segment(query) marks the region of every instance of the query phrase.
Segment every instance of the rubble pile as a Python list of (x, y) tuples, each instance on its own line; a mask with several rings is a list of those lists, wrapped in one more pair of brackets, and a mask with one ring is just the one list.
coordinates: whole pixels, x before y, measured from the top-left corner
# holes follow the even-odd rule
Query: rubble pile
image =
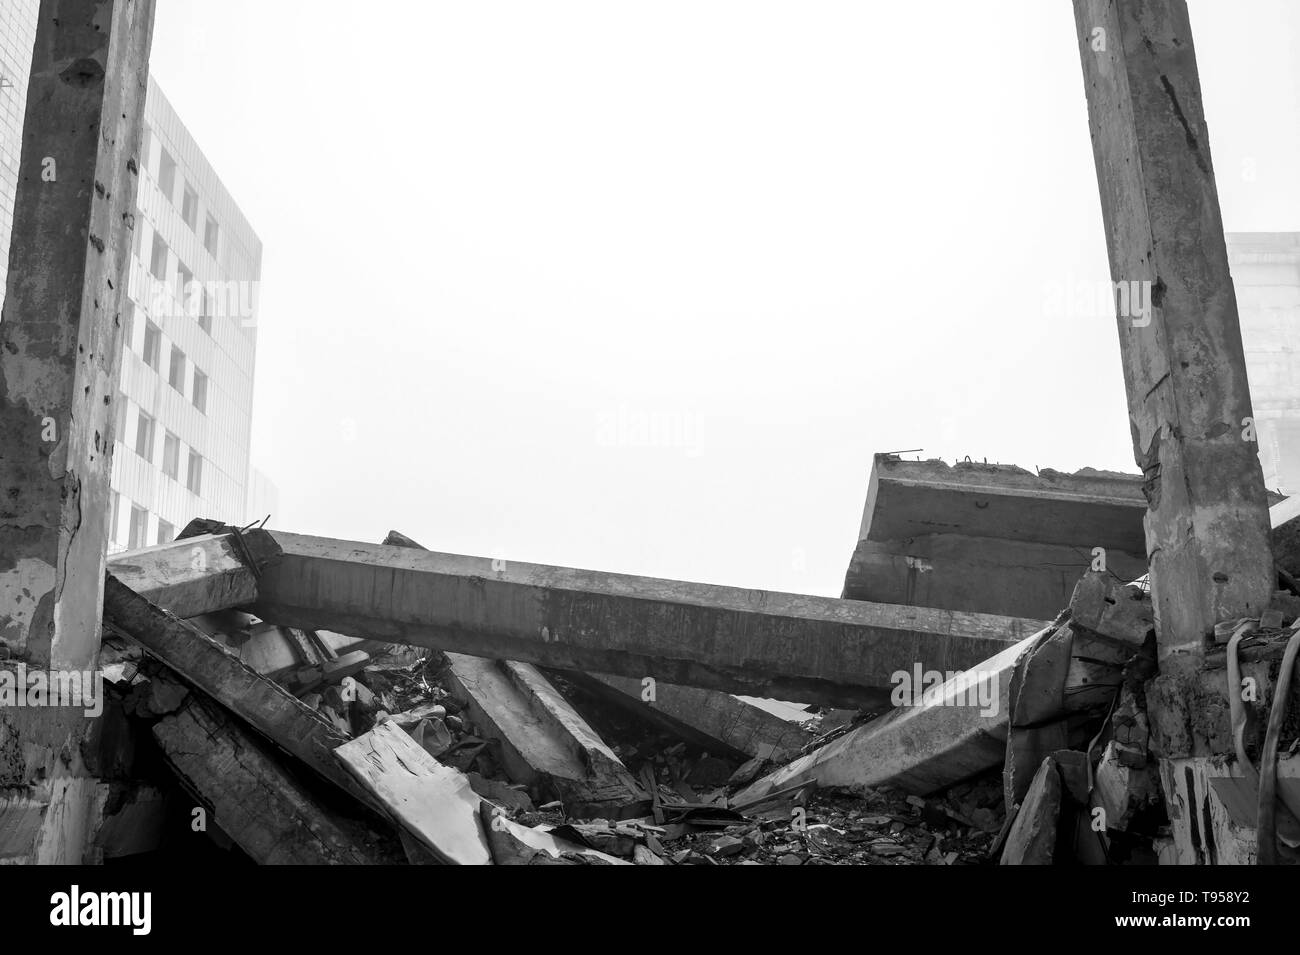
[[(682, 683), (589, 672), (568, 657), (570, 644), (543, 624), (538, 646), (461, 629), (457, 616), (488, 605), (487, 580), (393, 531), (382, 550), (280, 534), (271, 538), (199, 520), (172, 545), (112, 560), (104, 594), (106, 711), (84, 754), (103, 782), (96, 850), (105, 862), (154, 853), (202, 853), (238, 862), (359, 864), (846, 865), (1139, 864), (1185, 856), (1188, 842), (1166, 811), (1168, 789), (1182, 785), (1212, 792), (1247, 819), (1261, 784), (1278, 788), (1277, 853), (1290, 862), (1300, 841), (1300, 811), (1290, 767), (1300, 708), (1274, 715), (1263, 702), (1281, 679), (1300, 616), (1300, 595), (1281, 589), (1263, 617), (1224, 625), (1205, 668), (1173, 687), (1156, 679), (1154, 611), (1143, 581), (1126, 585), (1104, 570), (1085, 573), (1058, 618), (1031, 632), (1016, 618), (965, 616), (960, 625), (1012, 631), (969, 651), (989, 654), (978, 667), (949, 673), (896, 669), (888, 702), (874, 674), (861, 687), (820, 684), (809, 707), (741, 697), (710, 687), (719, 682), (748, 686), (745, 672), (680, 670)], [(359, 579), (384, 581), (385, 591), (360, 596), (369, 622), (359, 626), (331, 611), (353, 635), (281, 624), (278, 597), (301, 581), (318, 594), (330, 589), (317, 576), (356, 558), (443, 576), (416, 578), (428, 599), (365, 568)], [(1151, 696), (1175, 693), (1189, 701), (1197, 732), (1234, 749), (1255, 778), (1209, 762), (1163, 777), (1159, 747), (1185, 730), (1151, 707)], [(638, 583), (581, 580), (569, 615), (609, 628), (611, 645), (645, 605), (629, 599)], [(586, 573), (526, 568), (493, 579), (492, 607), (503, 627), (515, 627), (537, 600), (559, 599), (559, 583), (529, 584), (540, 575)], [(767, 596), (710, 594), (710, 626), (732, 627)], [(382, 638), (410, 632), (402, 613), (437, 622), (429, 647)], [(650, 581), (648, 586), (683, 590), (668, 610), (689, 629), (696, 586)], [(1269, 722), (1286, 738), (1277, 772), (1262, 780)], [(936, 633), (941, 626), (922, 609), (867, 605), (871, 619), (914, 615)], [(878, 674), (898, 622), (867, 641)], [(627, 666), (584, 632), (586, 659)], [(790, 602), (789, 627), (811, 626), (809, 605)], [(1261, 690), (1239, 706), (1222, 690), (1239, 682)], [(297, 548), (311, 572), (285, 565), (275, 547)], [(702, 661), (727, 659), (701, 637)], [(842, 661), (813, 660), (820, 672), (837, 673)], [(498, 646), (539, 663), (494, 657)], [(335, 607), (348, 608), (351, 595), (332, 594)], [(775, 664), (752, 665), (765, 681)], [(865, 700), (856, 710), (826, 701)], [(434, 649), (443, 641), (474, 653)], [(847, 600), (830, 612), (855, 612)]]

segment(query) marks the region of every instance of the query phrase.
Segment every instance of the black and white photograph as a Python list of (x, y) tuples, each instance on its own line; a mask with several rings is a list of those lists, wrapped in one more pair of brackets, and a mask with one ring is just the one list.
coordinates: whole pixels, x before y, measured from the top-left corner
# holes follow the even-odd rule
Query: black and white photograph
[[(527, 919), (514, 899), (547, 899), (547, 920), (631, 907), (651, 921), (702, 904), (746, 921), (779, 917), (756, 893), (794, 900), (826, 928), (873, 896), (875, 913), (941, 898), (953, 923), (1040, 917), (1108, 937), (1163, 928), (1226, 937), (1285, 920), (1284, 888), (1254, 869), (1300, 863), (1300, 1), (1294, 0), (693, 0), (0, 0), (0, 881), (34, 900), (6, 906), (34, 930), (195, 943), (239, 915), (295, 924), (294, 941), (323, 941), (365, 906), (372, 944), (460, 895), (484, 904), (469, 937)], [(407, 866), (859, 868), (856, 873), (707, 876), (710, 894), (571, 872), (487, 882)], [(219, 916), (195, 896), (239, 885), (247, 901)], [(1075, 871), (1024, 879), (1023, 865)]]

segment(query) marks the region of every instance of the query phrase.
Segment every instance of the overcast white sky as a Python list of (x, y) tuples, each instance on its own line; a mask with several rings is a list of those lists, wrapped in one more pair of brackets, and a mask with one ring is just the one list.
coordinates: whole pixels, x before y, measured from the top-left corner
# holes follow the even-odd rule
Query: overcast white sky
[[(159, 0), (151, 66), (155, 76), (265, 242), (252, 455), (281, 488), (279, 528), (371, 541), (395, 527), (435, 550), (837, 596), (856, 537), (873, 452), (900, 449), (1041, 467), (1134, 469), (1113, 314), (1051, 313), (1048, 292), (1106, 280), (1108, 268), (1070, 3), (1016, 3), (444, 2), (440, 0)], [(1223, 215), (1228, 231), (1300, 231), (1300, 5), (1286, 0), (1193, 0), (1191, 10)]]

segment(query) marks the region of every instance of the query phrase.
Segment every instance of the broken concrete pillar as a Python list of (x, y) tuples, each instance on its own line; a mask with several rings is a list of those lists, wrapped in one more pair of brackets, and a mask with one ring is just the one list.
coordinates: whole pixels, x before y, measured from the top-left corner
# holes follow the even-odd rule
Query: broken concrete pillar
[[(1184, 0), (1151, 0), (1138, 4), (1075, 0), (1075, 17), (1112, 279), (1117, 289), (1117, 319), (1135, 458), (1144, 475), (1148, 510), (1145, 523), (1160, 672), (1146, 692), (1153, 719), (1152, 750), (1161, 757), (1167, 806), (1171, 819), (1189, 807), (1170, 786), (1169, 761), (1189, 757), (1209, 758), (1232, 752), (1232, 747), (1215, 750), (1187, 710), (1217, 623), (1261, 616), (1269, 605), (1276, 579), (1266, 498), (1233, 282), (1230, 274), (1189, 16)], [(1193, 726), (1191, 735), (1165, 738), (1155, 729), (1168, 723)], [(1186, 843), (1177, 849), (1184, 857), (1193, 851)]]
[[(153, 0), (43, 0), (39, 14), (26, 107), (7, 284), (0, 331), (0, 539), (0, 658), (41, 670), (87, 673), (96, 668), (107, 522), (120, 328), (138, 173), (137, 164), (153, 16)], [(79, 765), (78, 742), (86, 727), (80, 708), (18, 709), (0, 709), (0, 751), (14, 755), (0, 762), (0, 787), (32, 787), (31, 799), (44, 805), (42, 826), (32, 843), (29, 861), (78, 863), (82, 858), (95, 786)], [(8, 827), (5, 808), (0, 811), (0, 832)]]
[(950, 466), (941, 461), (905, 461), (894, 455), (877, 454), (873, 464), (858, 542), (845, 578), (844, 598), (1051, 620), (1068, 602), (1079, 575), (1099, 561), (1126, 581), (1143, 575), (1147, 570), (1142, 522), (1146, 503), (1141, 491), (1141, 476), (1085, 469), (1069, 475), (1046, 468), (1036, 475), (1015, 466), (965, 462)]
[(1233, 283), (1230, 274), (1188, 13), (1183, 0), (1152, 0), (1139, 4), (1075, 0), (1075, 16), (1112, 278), (1120, 292), (1117, 318), (1135, 457), (1144, 474), (1148, 510), (1145, 523), (1160, 662), (1197, 664), (1218, 621), (1259, 616), (1268, 604), (1274, 581), (1266, 501)]
[(250, 609), (268, 622), (561, 668), (606, 673), (759, 696), (847, 706), (881, 705), (890, 698), (890, 675), (919, 659), (944, 670), (969, 667), (1042, 627), (1039, 621), (768, 592), (492, 560), (267, 531), (282, 552), (268, 561), (258, 582), (259, 599)]

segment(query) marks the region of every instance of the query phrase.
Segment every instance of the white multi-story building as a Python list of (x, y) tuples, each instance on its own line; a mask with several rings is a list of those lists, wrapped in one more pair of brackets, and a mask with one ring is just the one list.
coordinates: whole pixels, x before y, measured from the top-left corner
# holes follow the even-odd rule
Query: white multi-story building
[[(126, 305), (123, 310), (122, 351), (111, 484), (110, 551), (120, 551), (169, 541), (190, 519), (201, 516), (241, 523), (249, 520), (251, 420), (261, 242), (152, 77), (148, 85)], [(7, 265), (27, 89), (40, 0), (0, 0), (0, 281)], [(261, 488), (258, 504), (270, 492)]]
[(1266, 487), (1292, 496), (1300, 491), (1300, 233), (1260, 233), (1228, 233), (1226, 237), (1230, 266), (1236, 294), (1253, 408)]
[(111, 546), (130, 549), (170, 541), (181, 527), (196, 515), (244, 523), (251, 469), (249, 458), (261, 242), (152, 78), (145, 105), (145, 124), (124, 329), (112, 482)]

